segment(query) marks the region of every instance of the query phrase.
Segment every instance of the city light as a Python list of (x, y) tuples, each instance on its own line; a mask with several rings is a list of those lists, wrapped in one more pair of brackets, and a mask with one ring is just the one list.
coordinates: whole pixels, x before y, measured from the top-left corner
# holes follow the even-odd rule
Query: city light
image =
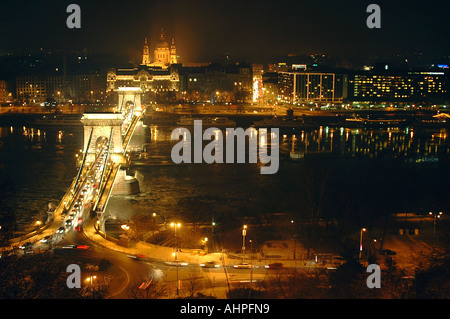
[[(231, 307), (239, 316), (278, 317), (286, 299), (448, 299), (448, 238), (450, 224), (447, 211), (450, 188), (450, 110), (447, 5), (427, 2), (420, 6), (390, 1), (381, 4), (345, 5), (336, 2), (250, 3), (176, 3), (166, 6), (143, 1), (137, 5), (91, 2), (82, 3), (78, 13), (7, 0), (2, 5), (4, 27), (0, 51), (0, 244), (0, 299), (180, 299), (183, 305), (166, 307), (164, 316), (172, 319), (184, 314), (218, 316)], [(257, 299), (261, 302), (212, 304), (182, 300)], [(343, 310), (325, 306), (315, 312), (326, 317), (328, 308), (334, 317)], [(272, 299), (280, 299), (282, 307), (272, 307)], [(110, 30), (106, 42), (103, 30)]]

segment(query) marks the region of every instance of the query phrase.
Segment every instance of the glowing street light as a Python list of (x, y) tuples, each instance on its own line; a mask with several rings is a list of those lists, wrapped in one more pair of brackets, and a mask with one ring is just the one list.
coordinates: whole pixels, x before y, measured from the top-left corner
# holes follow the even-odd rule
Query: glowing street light
[(94, 275), (94, 276), (87, 277), (86, 280), (86, 281), (90, 283), (91, 287), (92, 286), (93, 280), (94, 279), (98, 278)]
[(243, 244), (242, 248), (243, 256), (243, 261), (244, 263), (245, 253), (245, 238), (247, 229), (247, 225), (243, 225), (242, 233), (243, 239)]
[(436, 223), (438, 218), (441, 218), (442, 212), (436, 213), (429, 212), (429, 215), (432, 216), (434, 215), (434, 221), (433, 232), (433, 236), (435, 236), (436, 228)]

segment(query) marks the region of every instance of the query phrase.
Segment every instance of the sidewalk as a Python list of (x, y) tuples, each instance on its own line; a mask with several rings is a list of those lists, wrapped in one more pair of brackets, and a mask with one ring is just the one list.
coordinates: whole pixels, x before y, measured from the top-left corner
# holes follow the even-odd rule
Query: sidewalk
[[(150, 259), (165, 262), (174, 262), (175, 258), (173, 254), (175, 250), (171, 247), (161, 246), (145, 242), (132, 243), (131, 247), (125, 247), (114, 241), (104, 238), (105, 234), (100, 234), (95, 227), (96, 222), (96, 218), (87, 221), (83, 228), (84, 234), (91, 240), (102, 246), (115, 251), (131, 255), (142, 255)], [(222, 266), (232, 266), (242, 262), (242, 256), (238, 255), (233, 256), (226, 253), (215, 252), (204, 255), (199, 255), (198, 250), (192, 249), (182, 249), (178, 254), (178, 261), (182, 262), (186, 262), (190, 264), (199, 264), (213, 261)], [(263, 268), (270, 263), (278, 262), (282, 262), (285, 267), (298, 267), (303, 268), (322, 267), (326, 265), (320, 265), (313, 262), (298, 259), (272, 258), (263, 258), (261, 255), (254, 253), (252, 258), (247, 254), (245, 258), (245, 263), (251, 263), (257, 267)]]

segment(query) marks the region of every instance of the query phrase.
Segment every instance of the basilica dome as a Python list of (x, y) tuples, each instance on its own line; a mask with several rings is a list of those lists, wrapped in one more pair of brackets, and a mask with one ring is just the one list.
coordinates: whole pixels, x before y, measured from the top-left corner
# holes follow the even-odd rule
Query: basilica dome
[(166, 40), (165, 39), (163, 30), (161, 30), (161, 34), (159, 39), (157, 40), (156, 44), (156, 48), (169, 48), (169, 46)]

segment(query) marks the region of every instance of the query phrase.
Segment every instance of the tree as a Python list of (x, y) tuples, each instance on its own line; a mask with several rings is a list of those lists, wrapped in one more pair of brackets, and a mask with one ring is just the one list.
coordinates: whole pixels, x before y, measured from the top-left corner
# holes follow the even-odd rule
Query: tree
[(150, 275), (145, 275), (140, 277), (140, 279), (135, 280), (133, 284), (127, 287), (126, 291), (129, 297), (135, 299), (158, 299), (166, 297), (169, 295), (169, 291), (167, 285), (154, 276)]
[(5, 299), (101, 299), (106, 297), (109, 287), (109, 280), (103, 277), (96, 280), (95, 284), (86, 285), (79, 289), (75, 288), (71, 289), (67, 287), (67, 281), (68, 273), (66, 272), (68, 261), (58, 256), (47, 253), (19, 255), (11, 253), (3, 256), (0, 260), (0, 298)]
[(133, 239), (137, 241), (141, 241), (144, 240), (144, 235), (150, 231), (154, 231), (153, 232), (159, 228), (152, 217), (146, 215), (140, 214), (136, 214), (131, 218), (129, 222), (132, 226), (131, 227), (133, 231)]

